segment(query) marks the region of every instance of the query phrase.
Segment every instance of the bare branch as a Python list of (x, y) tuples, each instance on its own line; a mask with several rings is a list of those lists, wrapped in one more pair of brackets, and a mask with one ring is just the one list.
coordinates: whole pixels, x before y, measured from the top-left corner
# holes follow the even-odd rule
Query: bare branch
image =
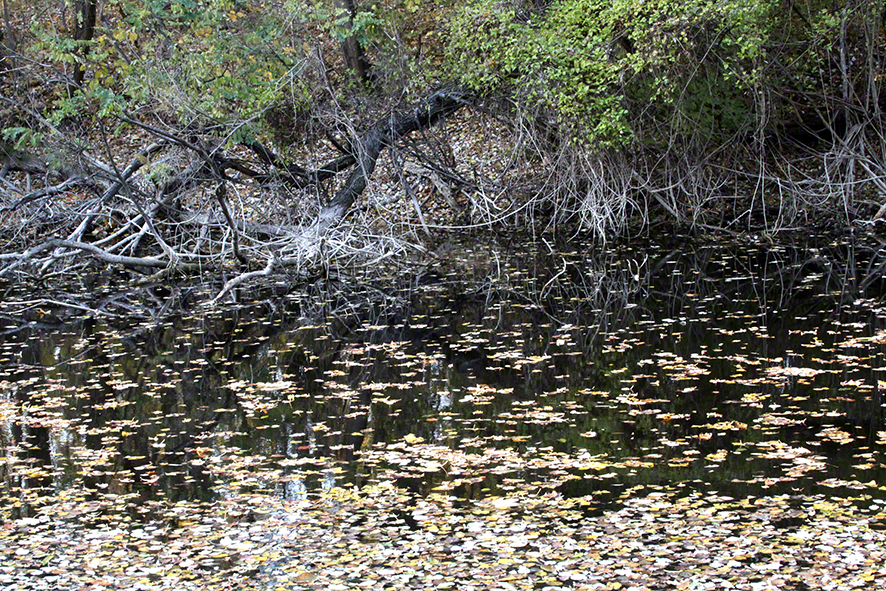
[(220, 205), (228, 225), (232, 232), (233, 250), (235, 256), (243, 265), (247, 265), (249, 261), (247, 257), (243, 255), (240, 249), (238, 228), (231, 214), (228, 206), (226, 196), (227, 192), (225, 183), (220, 183), (215, 192), (215, 196)]
[(113, 254), (92, 244), (76, 241), (57, 239), (50, 239), (19, 254), (5, 254), (4, 259), (16, 259), (15, 262), (0, 271), (0, 276), (6, 275), (41, 252), (53, 248), (64, 248), (83, 251), (91, 254), (97, 259), (112, 264), (117, 264), (129, 267), (163, 267), (170, 265), (168, 261), (152, 257), (131, 257)]
[(166, 145), (165, 142), (156, 142), (141, 150), (129, 165), (109, 187), (102, 196), (103, 202), (113, 198), (132, 176), (148, 162), (151, 157)]
[(59, 184), (34, 191), (29, 193), (10, 206), (0, 208), (0, 212), (5, 211), (13, 211), (25, 204), (33, 202), (43, 198), (63, 193), (76, 186), (88, 183), (87, 179), (79, 176), (75, 176)]

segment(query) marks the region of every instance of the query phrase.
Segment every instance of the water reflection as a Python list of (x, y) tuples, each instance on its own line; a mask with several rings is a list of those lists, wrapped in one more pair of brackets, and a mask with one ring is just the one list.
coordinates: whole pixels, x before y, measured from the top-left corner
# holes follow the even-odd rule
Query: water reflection
[(276, 494), (292, 501), (335, 486), (392, 480), (420, 495), (439, 490), (467, 499), (527, 488), (616, 499), (639, 487), (706, 488), (733, 495), (797, 492), (880, 496), (885, 438), (880, 376), (886, 338), (879, 271), (885, 262), (880, 251), (842, 244), (805, 248), (724, 244), (668, 248), (646, 244), (589, 255), (591, 249), (510, 253), (494, 269), (477, 264), (466, 278), (463, 267), (441, 265), (422, 274), (356, 289), (344, 282), (327, 281), (313, 293), (282, 294), (252, 306), (127, 324), (103, 319), (74, 320), (55, 327), (9, 324), (1, 361), (6, 375), (0, 386), (3, 504), (15, 515), (24, 515), (60, 491), (77, 491), (85, 499), (136, 512), (156, 500), (211, 500), (244, 493)]

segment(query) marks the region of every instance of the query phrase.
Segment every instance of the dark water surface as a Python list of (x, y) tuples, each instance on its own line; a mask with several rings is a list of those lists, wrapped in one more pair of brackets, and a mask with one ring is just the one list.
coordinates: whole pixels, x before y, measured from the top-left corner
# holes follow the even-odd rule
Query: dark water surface
[(269, 494), (295, 500), (335, 486), (390, 481), (418, 496), (439, 490), (466, 500), (524, 490), (594, 497), (605, 507), (642, 491), (683, 489), (729, 495), (823, 494), (881, 503), (886, 445), (883, 404), (886, 328), (880, 250), (835, 243), (818, 245), (682, 244), (676, 246), (558, 249), (544, 245), (520, 254), (500, 246), (456, 247), (449, 258), (416, 274), (354, 286), (355, 280), (323, 280), (297, 293), (282, 285), (269, 286), (259, 302), (236, 309), (201, 309), (175, 316), (158, 314), (173, 291), (155, 289), (155, 312), (132, 322), (110, 292), (101, 306), (113, 316), (62, 318), (62, 309), (10, 299), (3, 304), (5, 331), (0, 352), (0, 515), (21, 518), (73, 491), (139, 515), (159, 502), (216, 501), (235, 494)]

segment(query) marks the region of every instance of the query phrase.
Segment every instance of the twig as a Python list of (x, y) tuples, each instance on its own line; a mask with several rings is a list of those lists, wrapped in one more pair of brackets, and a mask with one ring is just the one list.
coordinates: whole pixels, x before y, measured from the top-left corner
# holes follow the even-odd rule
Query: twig
[(21, 206), (42, 198), (62, 193), (75, 186), (88, 182), (84, 177), (75, 176), (57, 185), (33, 191), (24, 196), (11, 206), (0, 208), (0, 211), (13, 211)]
[(225, 183), (223, 182), (218, 185), (215, 192), (215, 196), (219, 203), (232, 234), (233, 251), (236, 258), (244, 265), (248, 265), (249, 261), (247, 257), (240, 251), (239, 236), (238, 228), (231, 214), (228, 206), (226, 197), (227, 191)]

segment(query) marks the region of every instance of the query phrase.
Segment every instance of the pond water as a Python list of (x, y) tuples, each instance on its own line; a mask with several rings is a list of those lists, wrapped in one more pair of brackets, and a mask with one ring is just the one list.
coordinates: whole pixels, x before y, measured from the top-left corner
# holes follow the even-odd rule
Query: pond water
[[(161, 503), (216, 502), (239, 495), (267, 495), (298, 500), (331, 488), (389, 483), (417, 498), (441, 492), (459, 500), (498, 497), (520, 490), (588, 499), (586, 511), (604, 510), (649, 490), (700, 491), (732, 496), (822, 495), (862, 500), (863, 510), (880, 511), (886, 462), (884, 411), (886, 320), (878, 250), (837, 243), (786, 246), (681, 242), (673, 247), (643, 244), (616, 248), (539, 246), (520, 252), (497, 245), (458, 246), (445, 262), (383, 281), (327, 278), (300, 292), (281, 285), (268, 286), (262, 300), (239, 307), (127, 320), (119, 297), (95, 287), (93, 298), (107, 314), (61, 320), (59, 309), (8, 297), (0, 362), (1, 519), (29, 517), (65, 495), (103, 503), (105, 513), (126, 513), (146, 520)], [(159, 288), (148, 292), (159, 310), (175, 293)]]

